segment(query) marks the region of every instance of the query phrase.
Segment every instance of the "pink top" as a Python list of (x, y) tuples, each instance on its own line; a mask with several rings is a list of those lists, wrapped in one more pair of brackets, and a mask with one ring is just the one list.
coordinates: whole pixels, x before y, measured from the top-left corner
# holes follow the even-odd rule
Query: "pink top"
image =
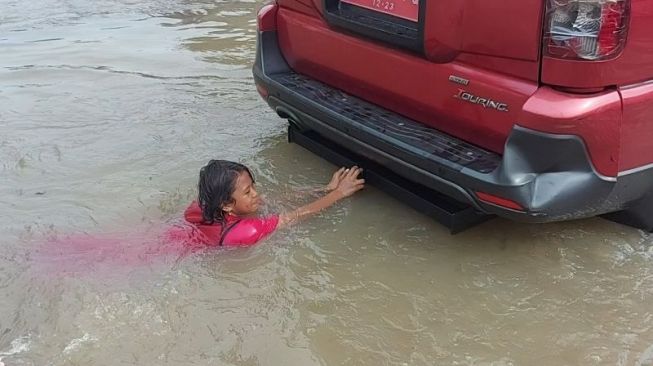
[[(229, 228), (233, 224), (234, 226), (228, 231), (223, 239), (222, 245), (228, 246), (253, 245), (273, 232), (277, 227), (279, 219), (278, 215), (263, 217), (239, 217), (234, 215), (230, 215), (226, 217), (225, 227)], [(200, 235), (193, 235), (197, 244), (202, 244), (214, 246), (219, 245), (221, 238), (223, 229), (223, 225), (219, 223), (209, 224), (204, 224), (201, 209), (197, 202), (193, 202), (186, 210), (184, 214), (185, 220), (199, 231)]]

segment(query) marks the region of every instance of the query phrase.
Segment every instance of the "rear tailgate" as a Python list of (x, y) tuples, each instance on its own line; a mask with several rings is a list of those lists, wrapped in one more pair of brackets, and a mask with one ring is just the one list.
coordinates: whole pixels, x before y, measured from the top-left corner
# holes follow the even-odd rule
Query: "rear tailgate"
[(513, 125), (519, 121), (522, 107), (538, 86), (542, 7), (540, 0), (506, 0), (499, 2), (475, 0), (417, 2), (413, 0), (382, 1), (378, 0), (280, 0), (277, 23), (280, 47), (290, 66), (297, 71), (430, 126), (494, 151), (500, 152)]

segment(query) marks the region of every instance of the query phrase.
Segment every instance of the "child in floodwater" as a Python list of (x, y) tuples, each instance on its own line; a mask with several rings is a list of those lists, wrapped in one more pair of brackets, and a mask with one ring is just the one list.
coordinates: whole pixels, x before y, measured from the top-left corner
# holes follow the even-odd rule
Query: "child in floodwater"
[(212, 246), (231, 246), (255, 244), (276, 230), (322, 210), (362, 189), (366, 181), (359, 178), (362, 170), (355, 166), (349, 169), (341, 168), (334, 173), (330, 183), (323, 190), (325, 194), (314, 202), (289, 212), (276, 215), (256, 216), (262, 201), (255, 188), (252, 174), (245, 165), (223, 160), (213, 160), (200, 170), (198, 200), (190, 205), (185, 212), (186, 223), (172, 226), (166, 225), (161, 237), (153, 238), (152, 230), (121, 233), (75, 234), (49, 238), (31, 255), (49, 277), (54, 273), (76, 275), (80, 273), (105, 271), (112, 274), (123, 273), (114, 269), (116, 265), (132, 266), (137, 263), (150, 263), (162, 259), (172, 259), (176, 262), (186, 254)]
[(185, 212), (185, 220), (199, 230), (199, 244), (222, 246), (253, 245), (276, 230), (316, 213), (355, 193), (363, 188), (365, 181), (359, 177), (362, 170), (356, 166), (347, 169), (341, 168), (334, 173), (330, 182), (325, 188), (325, 195), (311, 203), (287, 213), (262, 217), (256, 216), (262, 201), (255, 187), (254, 179), (249, 169), (242, 164), (223, 160), (212, 160), (200, 170), (198, 187), (199, 191), (198, 200), (190, 205)]

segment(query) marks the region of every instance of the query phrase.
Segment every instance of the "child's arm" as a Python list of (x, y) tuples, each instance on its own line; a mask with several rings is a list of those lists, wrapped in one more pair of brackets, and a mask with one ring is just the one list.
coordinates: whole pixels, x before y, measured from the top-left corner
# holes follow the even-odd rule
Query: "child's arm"
[(329, 193), (313, 202), (288, 213), (281, 214), (279, 218), (278, 228), (286, 226), (318, 212), (333, 205), (338, 201), (342, 199), (350, 196), (364, 187), (365, 179), (357, 179), (362, 170), (355, 166), (349, 169), (342, 168), (334, 173), (332, 180), (327, 187), (327, 189), (334, 187)]

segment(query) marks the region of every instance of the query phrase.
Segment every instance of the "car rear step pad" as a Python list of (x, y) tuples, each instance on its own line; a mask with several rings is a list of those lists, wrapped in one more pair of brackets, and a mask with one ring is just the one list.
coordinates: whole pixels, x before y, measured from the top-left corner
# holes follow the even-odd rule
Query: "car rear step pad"
[(363, 175), (367, 183), (376, 187), (423, 213), (431, 217), (449, 229), (452, 234), (458, 233), (494, 217), (480, 212), (468, 205), (455, 200), (447, 196), (416, 183), (403, 178), (385, 168), (330, 141), (311, 131), (302, 132), (290, 122), (288, 133), (289, 141), (297, 144), (338, 166), (348, 166), (357, 165), (364, 169)]
[[(364, 141), (372, 146), (377, 141), (391, 142), (395, 146), (411, 154), (423, 169), (434, 171), (433, 167), (443, 163), (451, 169), (458, 170), (465, 168), (473, 170), (483, 174), (492, 172), (498, 167), (501, 161), (501, 156), (405, 117), (345, 93), (313, 79), (293, 72), (286, 72), (270, 75), (271, 79), (287, 88), (297, 95), (317, 103), (323, 108), (330, 112), (346, 118), (367, 134), (375, 137)], [(340, 126), (331, 126), (342, 130), (349, 128)], [(375, 146), (382, 150), (383, 146)]]

